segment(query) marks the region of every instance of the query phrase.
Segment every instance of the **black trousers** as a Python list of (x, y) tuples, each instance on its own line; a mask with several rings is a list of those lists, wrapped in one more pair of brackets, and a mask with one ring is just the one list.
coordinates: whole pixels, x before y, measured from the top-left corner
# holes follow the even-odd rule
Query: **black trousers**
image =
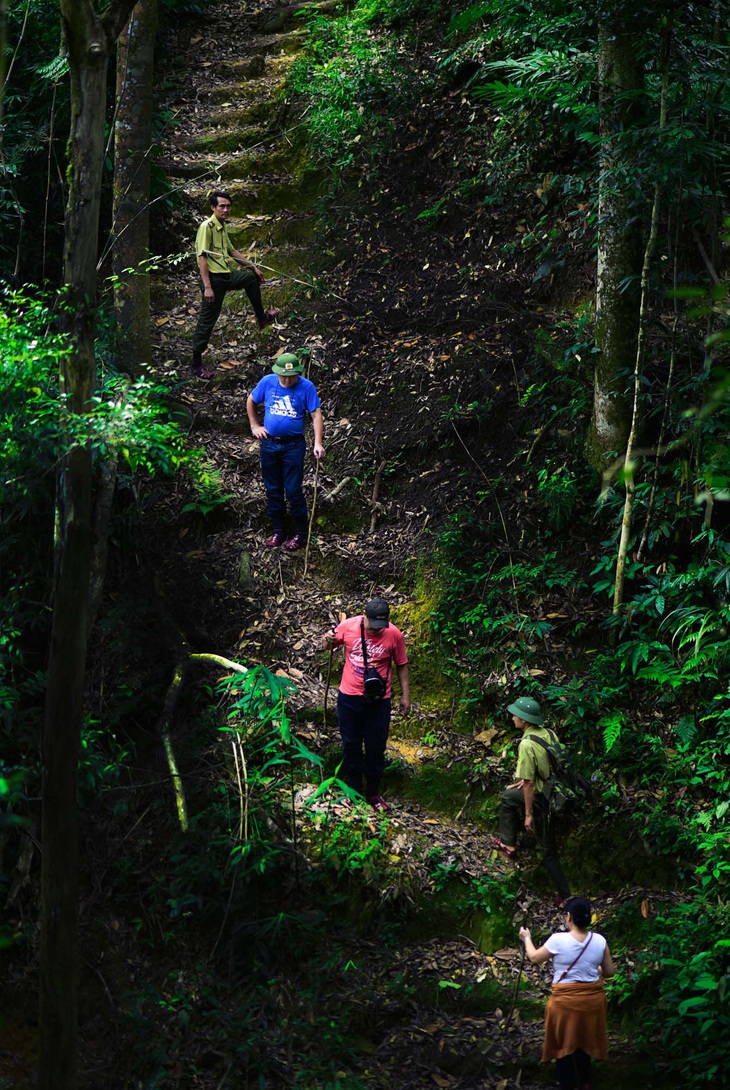
[[(560, 896), (565, 898), (570, 896), (570, 888), (559, 859), (554, 825), (548, 818), (548, 805), (543, 795), (536, 792), (533, 803), (533, 816), (536, 836), (541, 847), (546, 868)], [(525, 807), (523, 788), (507, 788), (502, 793), (500, 803), (499, 826), (499, 836), (503, 843), (512, 847), (516, 845), (518, 833), (524, 826)]]
[(215, 299), (209, 303), (205, 301), (203, 287), (200, 312), (192, 343), (193, 354), (201, 354), (206, 348), (220, 314), (227, 291), (244, 290), (249, 298), (257, 318), (261, 323), (265, 318), (259, 279), (251, 269), (241, 269), (226, 273), (209, 273)]
[(343, 779), (349, 787), (361, 792), (364, 772), (366, 796), (376, 795), (385, 766), (385, 755), (391, 715), (391, 698), (374, 703), (367, 702), (364, 696), (355, 696), (338, 692), (337, 713), (343, 749)]
[(581, 1049), (577, 1049), (574, 1053), (556, 1059), (556, 1070), (561, 1090), (580, 1090), (590, 1082), (591, 1070), (591, 1057)]

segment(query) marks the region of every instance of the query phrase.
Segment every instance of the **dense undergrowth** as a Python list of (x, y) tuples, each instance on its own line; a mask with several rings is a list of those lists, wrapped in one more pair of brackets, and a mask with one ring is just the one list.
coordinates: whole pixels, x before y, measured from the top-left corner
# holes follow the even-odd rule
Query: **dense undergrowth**
[[(603, 488), (585, 465), (582, 449), (591, 401), (592, 317), (588, 307), (563, 315), (551, 332), (536, 330), (529, 383), (520, 394), (519, 432), (531, 440), (506, 469), (485, 472), (469, 506), (454, 513), (435, 539), (429, 574), (442, 595), (432, 615), (431, 653), (460, 684), (465, 710), (499, 707), (504, 682), (547, 703), (563, 734), (593, 773), (604, 822), (628, 813), (649, 854), (672, 860), (686, 900), (658, 921), (645, 960), (621, 975), (614, 991), (622, 1003), (657, 1001), (655, 1011), (644, 1012), (642, 1038), (664, 1037), (688, 1063), (690, 1082), (714, 1082), (723, 1068), (714, 1037), (729, 1016), (726, 929), (728, 918), (727, 756), (730, 559), (721, 500), (727, 483), (726, 415), (702, 407), (725, 402), (726, 378), (714, 359), (722, 334), (687, 369), (673, 366), (679, 346), (724, 322), (724, 312), (702, 304), (703, 288), (684, 294), (676, 284), (703, 278), (670, 222), (695, 223), (711, 208), (696, 188), (715, 174), (710, 156), (727, 157), (705, 125), (707, 98), (728, 105), (721, 81), (721, 54), (708, 49), (700, 15), (686, 23), (688, 53), (671, 55), (675, 73), (660, 154), (643, 141), (658, 115), (658, 58), (646, 33), (646, 80), (637, 104), (645, 123), (630, 158), (638, 193), (657, 178), (674, 196), (666, 243), (671, 275), (657, 281), (654, 300), (657, 326), (641, 397), (645, 436), (673, 437), (666, 454), (649, 452), (639, 479), (625, 613), (610, 618), (622, 500), (620, 488)], [(311, 142), (344, 187), (351, 167), (375, 187), (387, 178), (395, 118), (423, 108), (418, 97), (464, 86), (482, 125), (489, 121), (488, 157), (475, 174), (446, 138), (457, 167), (436, 204), (410, 213), (437, 226), (475, 202), (517, 218), (517, 240), (501, 249), (529, 254), (535, 285), (580, 259), (596, 230), (599, 134), (595, 13), (566, 5), (420, 4), (385, 5), (361, 2), (333, 29), (318, 18), (311, 21), (312, 46), (292, 76), (292, 90), (306, 96)], [(418, 56), (420, 85), (397, 68), (397, 57), (405, 48)], [(534, 206), (520, 218), (515, 197)], [(469, 411), (489, 417), (490, 407), (473, 404)], [(429, 45), (420, 35), (431, 18)], [(664, 308), (673, 324), (662, 332)]]
[[(730, 748), (730, 549), (723, 520), (727, 486), (726, 377), (721, 368), (723, 295), (705, 290), (706, 271), (680, 235), (719, 213), (707, 161), (726, 169), (726, 155), (704, 123), (708, 100), (725, 116), (728, 101), (697, 10), (688, 13), (687, 46), (674, 59), (673, 121), (658, 159), (650, 157), (660, 81), (651, 59), (640, 104), (646, 123), (636, 140), (637, 217), (647, 216), (641, 196), (659, 173), (675, 196), (665, 212), (665, 253), (655, 277), (649, 354), (641, 394), (644, 435), (624, 611), (610, 616), (623, 494), (620, 472), (604, 490), (583, 456), (592, 398), (593, 316), (588, 275), (596, 226), (599, 129), (593, 14), (564, 5), (445, 4), (437, 0), (360, 0), (341, 18), (310, 17), (308, 50), (292, 69), (287, 94), (305, 103), (311, 149), (331, 171), (329, 198), (345, 190), (350, 203), (326, 207), (331, 227), (370, 202), (429, 244), (481, 232), (480, 253), (505, 277), (519, 275), (550, 313), (530, 326), (530, 351), (509, 379), (515, 450), (491, 464), (458, 463), (469, 492), (438, 522), (417, 565), (429, 609), (420, 621), (419, 663), (439, 662), (440, 679), (428, 690), (428, 669), (417, 666), (425, 700), (458, 735), (498, 728), (496, 740), (450, 775), (489, 799), (511, 769), (513, 748), (499, 731), (505, 693), (538, 696), (595, 787), (578, 854), (619, 828), (640, 880), (661, 866), (682, 897), (635, 919), (636, 905), (627, 901), (601, 922), (622, 965), (610, 992), (615, 1019), (633, 1022), (632, 1043), (676, 1056), (686, 1086), (721, 1083), (729, 1072), (722, 1042), (730, 1024), (728, 912)], [(126, 799), (149, 742), (139, 724), (143, 685), (110, 670), (117, 691), (92, 694), (82, 753), (81, 798), (88, 823), (103, 809), (107, 831), (119, 816), (142, 821), (148, 810), (169, 835), (152, 857), (158, 873), (142, 903), (128, 876), (150, 864), (108, 831), (112, 894), (132, 922), (126, 944), (155, 952), (156, 968), (126, 991), (127, 1028), (153, 1087), (171, 1085), (181, 1055), (204, 1074), (239, 1037), (230, 1062), (266, 1086), (365, 1088), (374, 1025), (404, 1025), (415, 1000), (469, 1017), (509, 1003), (499, 984), (415, 976), (399, 963), (405, 936), (419, 934), (424, 910), (447, 932), (486, 919), (494, 947), (509, 940), (518, 881), (464, 876), (449, 852), (423, 839), (405, 855), (388, 820), (351, 822), (338, 811), (337, 756), (310, 743), (307, 721), (286, 711), (289, 687), (263, 668), (242, 683), (197, 691), (183, 758), (203, 768), (190, 782), (195, 815), (185, 836), (169, 834), (154, 787)], [(52, 581), (52, 475), (66, 436), (59, 421), (56, 369), (63, 346), (48, 336), (49, 316), (42, 302), (8, 298), (2, 323), (2, 598), (0, 786), (5, 822), (34, 821), (47, 620), (44, 611)], [(126, 502), (113, 523), (120, 550), (133, 550), (134, 522), (156, 476), (191, 472), (186, 498), (201, 522), (224, 501), (216, 473), (186, 447), (161, 404), (169, 392), (109, 377), (89, 426), (99, 461), (114, 450)], [(494, 421), (495, 403), (481, 395), (444, 409), (441, 438), (456, 460), (464, 433), (482, 435)], [(117, 657), (131, 656), (131, 607), (114, 601), (99, 625)], [(21, 850), (18, 829), (4, 829), (2, 889), (6, 894)], [(32, 925), (12, 917), (0, 943), (33, 949)], [(404, 156), (417, 140), (429, 162), (427, 186)], [(343, 1072), (354, 1040), (364, 1059), (359, 1075)], [(461, 283), (473, 284), (474, 253), (460, 260)], [(495, 817), (488, 804), (468, 811), (485, 828)], [(440, 108), (438, 136), (429, 133), (430, 104)], [(439, 752), (438, 724), (420, 740)], [(59, 74), (49, 65), (33, 75), (45, 85)], [(605, 886), (621, 873), (606, 855)], [(432, 795), (445, 793), (435, 760)], [(371, 966), (375, 940), (388, 965)], [(192, 1030), (207, 1047), (188, 1052)], [(175, 960), (180, 943), (186, 946), (186, 969)], [(695, 284), (693, 296), (672, 289)]]

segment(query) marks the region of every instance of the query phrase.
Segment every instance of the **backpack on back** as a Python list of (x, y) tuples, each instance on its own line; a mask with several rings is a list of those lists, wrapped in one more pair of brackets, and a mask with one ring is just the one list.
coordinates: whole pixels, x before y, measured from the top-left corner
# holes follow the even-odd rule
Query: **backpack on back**
[(565, 812), (590, 798), (591, 792), (590, 782), (582, 775), (575, 771), (569, 751), (559, 740), (552, 730), (550, 732), (551, 738), (550, 742), (536, 735), (526, 735), (531, 740), (537, 743), (547, 751), (550, 768), (550, 774), (543, 787), (543, 794), (547, 801), (549, 818)]

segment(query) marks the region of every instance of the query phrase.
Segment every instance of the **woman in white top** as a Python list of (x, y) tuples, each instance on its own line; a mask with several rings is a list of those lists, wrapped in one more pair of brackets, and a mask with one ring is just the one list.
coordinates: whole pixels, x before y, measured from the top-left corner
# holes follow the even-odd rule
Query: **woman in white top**
[(590, 1090), (591, 1058), (603, 1059), (607, 1058), (606, 1007), (603, 979), (614, 975), (615, 969), (606, 940), (602, 935), (587, 930), (591, 920), (591, 904), (584, 898), (571, 898), (566, 907), (566, 931), (553, 933), (540, 948), (535, 949), (529, 929), (522, 927), (519, 933), (530, 961), (537, 965), (553, 959), (553, 985), (545, 1016), (545, 1035), (542, 1058), (543, 1063), (555, 1059), (561, 1090)]

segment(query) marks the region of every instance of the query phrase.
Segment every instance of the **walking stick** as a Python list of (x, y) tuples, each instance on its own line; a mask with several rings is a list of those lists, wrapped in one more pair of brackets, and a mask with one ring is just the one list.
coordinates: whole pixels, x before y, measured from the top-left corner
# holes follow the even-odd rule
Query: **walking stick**
[(526, 949), (523, 941), (519, 968), (515, 987), (510, 1008), (503, 1024), (503, 1030), (506, 1030), (515, 1008), (525, 960)]
[(323, 721), (323, 730), (326, 735), (327, 729), (327, 703), (329, 690), (333, 657), (333, 648), (330, 648), (329, 653), (327, 672), (324, 698)]
[(316, 462), (314, 488), (311, 513), (310, 518), (305, 553), (303, 575), (307, 576), (310, 546), (314, 517), (316, 504), (318, 483), (318, 477), (320, 465), (320, 459), (317, 459)]

